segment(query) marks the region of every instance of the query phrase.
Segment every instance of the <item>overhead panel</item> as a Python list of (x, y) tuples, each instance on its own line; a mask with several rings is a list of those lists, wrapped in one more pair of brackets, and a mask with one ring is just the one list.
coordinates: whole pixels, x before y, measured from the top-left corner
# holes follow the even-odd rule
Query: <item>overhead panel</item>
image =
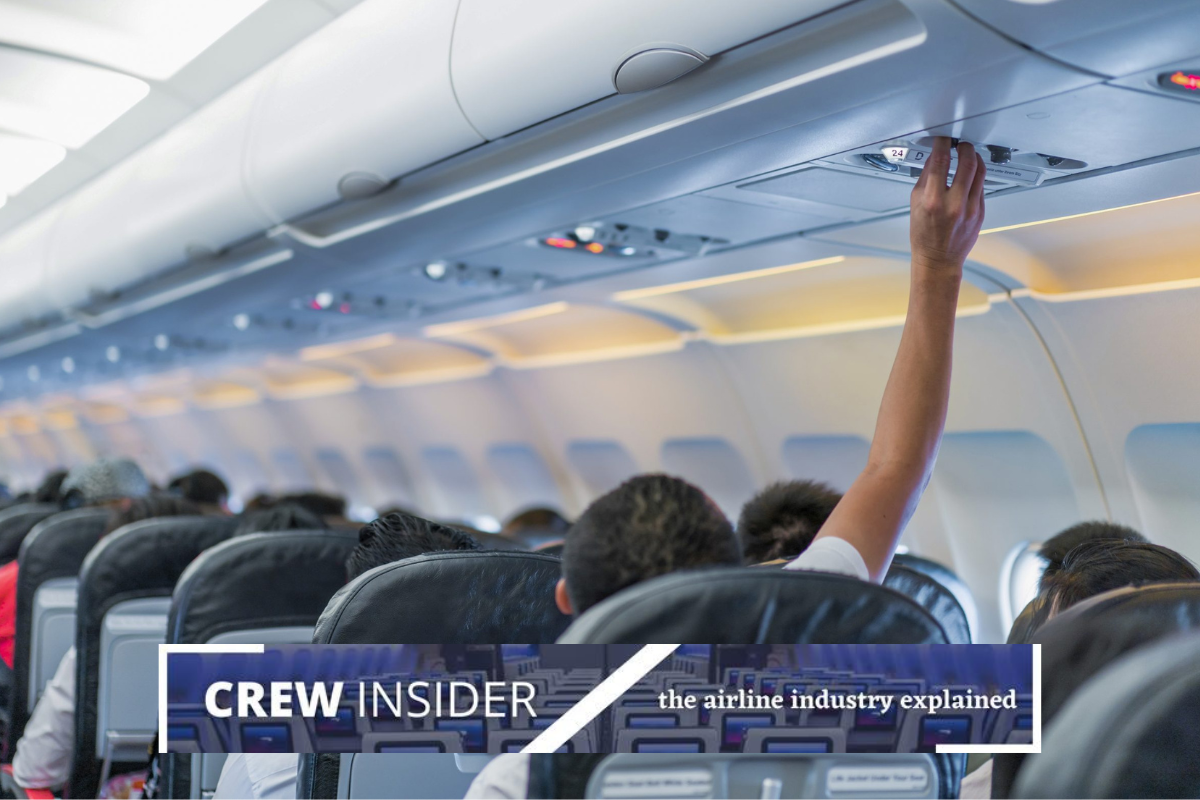
[(1177, 59), (1200, 55), (1200, 42), (1195, 34), (1200, 28), (1200, 6), (1192, 0), (1156, 0), (1144, 3), (1132, 3), (1127, 0), (1052, 0), (1037, 2), (1026, 0), (953, 0), (978, 19), (1021, 42), (1064, 61), (1108, 76), (1121, 76)]
[(349, 352), (334, 352), (331, 348), (310, 348), (301, 354), (307, 362), (355, 372), (373, 386), (403, 386), (458, 379), (486, 374), (491, 368), (490, 359), (476, 352), (457, 346), (417, 339), (403, 339), (372, 337), (377, 346), (357, 348)]
[[(490, 0), (460, 0), (450, 65), (455, 89), (462, 108), (477, 130), (489, 139), (498, 138), (617, 92), (648, 89), (692, 69), (706, 58), (844, 4), (844, 0), (767, 0), (750, 4), (729, 3), (724, 0), (666, 0), (650, 3), (639, 0), (613, 0), (603, 3), (566, 3), (555, 0), (529, 0), (513, 5)], [(638, 67), (638, 75), (628, 72), (620, 80), (623, 67)]]
[(255, 109), (253, 134), (246, 160), (247, 176), (255, 195), (276, 221), (284, 221), (347, 198), (357, 198), (381, 189), (398, 177), (474, 146), (484, 141), (463, 116), (451, 86), (448, 63), (456, 4), (439, 0), (374, 1), (360, 4), (329, 24), (319, 35), (297, 45), (277, 64), (276, 75)]

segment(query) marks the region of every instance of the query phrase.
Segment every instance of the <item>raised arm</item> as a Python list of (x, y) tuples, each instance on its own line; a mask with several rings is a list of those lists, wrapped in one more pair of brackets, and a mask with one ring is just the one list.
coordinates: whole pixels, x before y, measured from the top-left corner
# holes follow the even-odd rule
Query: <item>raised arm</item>
[(873, 580), (880, 581), (888, 569), (903, 530), (914, 511), (932, 473), (946, 420), (951, 374), (953, 334), (963, 263), (976, 241), (984, 215), (984, 162), (969, 144), (958, 145), (960, 165), (951, 187), (946, 186), (951, 160), (950, 141), (940, 137), (912, 193), (910, 227), (912, 257), (910, 298), (898, 352), (884, 393), (867, 464), (820, 531), (816, 539), (833, 536), (851, 543), (864, 559)]

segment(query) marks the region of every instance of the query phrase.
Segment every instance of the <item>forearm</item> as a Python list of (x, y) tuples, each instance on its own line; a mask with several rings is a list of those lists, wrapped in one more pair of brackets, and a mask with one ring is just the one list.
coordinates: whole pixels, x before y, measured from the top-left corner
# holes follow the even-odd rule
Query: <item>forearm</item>
[(914, 265), (907, 317), (896, 358), (882, 400), (868, 461), (868, 469), (874, 472), (892, 472), (908, 477), (918, 493), (931, 472), (946, 419), (951, 375), (954, 326), (960, 282), (959, 276), (946, 270), (930, 272)]

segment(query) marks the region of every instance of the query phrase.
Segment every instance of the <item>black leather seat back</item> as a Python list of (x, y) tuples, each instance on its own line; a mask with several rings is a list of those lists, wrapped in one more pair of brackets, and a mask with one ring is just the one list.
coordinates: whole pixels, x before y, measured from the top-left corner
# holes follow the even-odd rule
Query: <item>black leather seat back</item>
[[(1049, 620), (1033, 635), (1032, 642), (1042, 644), (1042, 712), (1043, 726), (1048, 725), (1073, 694), (1089, 679), (1121, 656), (1179, 633), (1200, 629), (1200, 582), (1154, 584), (1120, 589), (1097, 596), (1075, 606)], [(996, 754), (993, 767), (993, 797), (1008, 797), (1024, 759), (1022, 754)], [(1052, 753), (1043, 741), (1043, 753)]]
[[(203, 644), (224, 633), (284, 627), (315, 626), (330, 599), (345, 583), (345, 562), (357, 543), (357, 530), (345, 529), (248, 534), (231, 539), (204, 552), (183, 573), (174, 591), (168, 623), (167, 642)], [(164, 762), (162, 785), (168, 797), (181, 798), (191, 796), (191, 756), (171, 753)]]
[(454, 551), (429, 554), (378, 567), (364, 574), (338, 592), (318, 622), (314, 643), (398, 644), (435, 643), (450, 644), (552, 643), (565, 630), (570, 619), (557, 610), (554, 600), (554, 587), (561, 575), (561, 564), (558, 558), (533, 553), (509, 551)]
[(13, 657), (13, 685), (9, 700), (9, 725), (5, 746), (6, 761), (10, 759), (16, 742), (22, 734), (31, 709), (28, 705), (34, 597), (39, 587), (46, 581), (77, 576), (88, 553), (101, 537), (109, 517), (109, 509), (84, 508), (53, 514), (35, 525), (23, 541), (18, 554), (17, 603)]
[(173, 595), (167, 634), (170, 643), (205, 643), (224, 633), (271, 628), (314, 625), (332, 596), (345, 584), (345, 561), (358, 541), (355, 533), (323, 530), (252, 534), (234, 538), (203, 553), (183, 573)]
[(977, 633), (979, 614), (973, 592), (957, 573), (942, 563), (910, 553), (897, 553), (893, 558), (893, 565), (898, 565), (924, 574), (941, 584), (954, 596), (966, 616), (972, 635)]
[[(73, 796), (93, 797), (98, 789), (99, 765), (95, 759), (99, 686), (101, 631), (106, 614), (118, 604), (130, 600), (155, 597), (170, 597), (178, 580), (188, 565), (205, 550), (227, 539), (233, 530), (233, 521), (222, 517), (175, 517), (140, 521), (119, 529), (100, 541), (87, 557), (80, 573), (79, 602), (76, 629), (77, 662), (74, 755), (69, 782)], [(147, 686), (147, 701), (156, 689)]]
[(848, 576), (821, 572), (770, 570), (750, 567), (707, 569), (675, 573), (638, 584), (609, 598), (579, 616), (559, 641), (565, 643), (626, 644), (677, 642), (713, 644), (904, 643), (948, 643), (948, 638), (940, 623), (917, 603), (898, 592)]
[(59, 506), (52, 504), (30, 503), (22, 503), (0, 510), (0, 566), (17, 558), (22, 542), (35, 525), (48, 517), (61, 511)]
[(893, 563), (885, 577), (884, 586), (911, 599), (931, 614), (941, 625), (952, 644), (971, 644), (971, 631), (967, 614), (956, 597), (944, 584), (927, 574), (900, 563)]
[(1075, 692), (1044, 731), (1042, 753), (1029, 756), (1018, 777), (1012, 797), (1025, 798), (1089, 797), (1094, 798), (1165, 798), (1200, 797), (1200, 728), (1195, 721), (1200, 717), (1200, 633), (1192, 632), (1172, 636), (1122, 657), (1095, 675)]

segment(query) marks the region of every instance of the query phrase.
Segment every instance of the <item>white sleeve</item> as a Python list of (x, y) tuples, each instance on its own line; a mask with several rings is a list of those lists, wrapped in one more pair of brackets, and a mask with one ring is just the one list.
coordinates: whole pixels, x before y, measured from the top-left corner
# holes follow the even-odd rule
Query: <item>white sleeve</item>
[(846, 540), (831, 536), (827, 536), (817, 539), (798, 557), (784, 567), (789, 570), (805, 570), (831, 572), (849, 575), (865, 581), (870, 581), (870, 574), (864, 559), (856, 548)]
[(224, 763), (214, 795), (215, 800), (242, 798), (252, 798), (256, 800), (294, 800), (297, 791), (299, 756), (295, 754), (286, 753), (282, 754), (230, 754)]
[(67, 779), (73, 754), (74, 738), (76, 652), (73, 645), (64, 655), (52, 679), (33, 710), (22, 737), (17, 744), (13, 762), (13, 779), (22, 788), (51, 789), (62, 785)]
[(471, 784), (463, 800), (516, 800), (528, 797), (528, 789), (530, 756), (526, 754), (504, 754), (496, 757), (483, 768)]

